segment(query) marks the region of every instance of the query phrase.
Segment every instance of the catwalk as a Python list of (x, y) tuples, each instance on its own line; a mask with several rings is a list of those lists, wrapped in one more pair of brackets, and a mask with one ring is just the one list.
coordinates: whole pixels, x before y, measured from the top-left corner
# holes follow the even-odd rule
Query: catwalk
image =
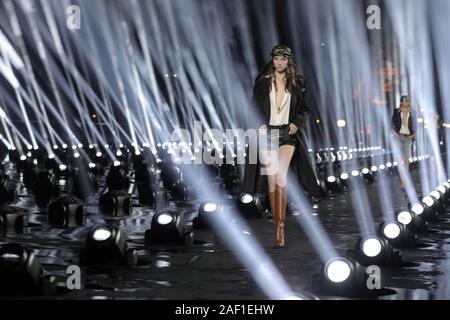
[[(375, 300), (450, 299), (447, 276), (450, 214), (450, 78), (448, 20), (450, 1), (386, 0), (375, 4), (368, 0), (241, 0), (55, 1), (3, 0), (0, 4), (0, 290), (1, 299), (86, 300), (128, 299), (133, 300), (220, 300), (371, 299)], [(211, 316), (213, 310), (180, 303), (179, 315)]]

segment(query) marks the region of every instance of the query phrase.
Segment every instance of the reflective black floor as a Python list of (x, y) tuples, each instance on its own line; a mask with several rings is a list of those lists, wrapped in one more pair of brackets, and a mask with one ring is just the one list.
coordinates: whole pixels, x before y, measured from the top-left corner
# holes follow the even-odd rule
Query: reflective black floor
[[(78, 262), (79, 250), (83, 246), (88, 229), (94, 222), (105, 221), (120, 228), (128, 240), (128, 246), (139, 250), (139, 265), (135, 267), (82, 267), (83, 275), (82, 280), (84, 288), (41, 299), (267, 299), (266, 295), (259, 289), (249, 273), (223, 244), (209, 231), (196, 232), (194, 245), (187, 247), (144, 247), (144, 231), (149, 228), (153, 210), (136, 206), (131, 216), (123, 218), (105, 218), (98, 213), (96, 197), (90, 201), (86, 227), (74, 229), (56, 229), (48, 226), (46, 212), (35, 206), (32, 197), (24, 197), (19, 204), (30, 208), (30, 228), (27, 234), (11, 236), (0, 242), (18, 242), (32, 248), (46, 269), (56, 276), (60, 285), (66, 284), (66, 267)], [(431, 224), (431, 231), (419, 236), (428, 246), (420, 248), (402, 250), (404, 261), (417, 262), (417, 266), (392, 269), (382, 268), (382, 286), (395, 290), (395, 294), (380, 297), (380, 299), (450, 299), (450, 284), (447, 274), (450, 268), (450, 212), (441, 215), (441, 220)], [(293, 216), (287, 216), (286, 231), (286, 248), (279, 250), (272, 249), (272, 220), (249, 220), (250, 235), (256, 237), (292, 288), (301, 291), (314, 292), (311, 278), (320, 271), (321, 263), (318, 255)], [(322, 223), (336, 249), (343, 254), (354, 245), (360, 234), (351, 203), (352, 193), (327, 198), (314, 206), (315, 213)], [(407, 196), (398, 188), (399, 180), (395, 175), (386, 179), (390, 185), (395, 209), (408, 204)], [(376, 183), (366, 187), (376, 226), (382, 219)], [(174, 208), (181, 206), (197, 210), (198, 203), (170, 203)], [(417, 170), (412, 174), (417, 187), (419, 184)], [(340, 299), (344, 297), (318, 296), (323, 299)]]

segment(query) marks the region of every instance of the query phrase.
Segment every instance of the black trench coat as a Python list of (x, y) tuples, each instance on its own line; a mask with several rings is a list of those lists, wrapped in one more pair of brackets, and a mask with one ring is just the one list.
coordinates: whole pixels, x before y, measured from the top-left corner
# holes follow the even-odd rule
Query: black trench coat
[[(296, 84), (291, 93), (291, 99), (289, 115), (289, 122), (295, 124), (299, 129), (295, 135), (298, 143), (295, 150), (290, 166), (289, 174), (295, 174), (301, 186), (308, 192), (310, 196), (319, 197), (323, 197), (323, 191), (318, 185), (316, 176), (309, 158), (308, 151), (303, 134), (307, 122), (311, 111), (306, 102), (306, 90), (305, 83), (302, 77), (298, 76), (296, 80)], [(270, 118), (270, 95), (271, 77), (256, 79), (253, 90), (252, 103), (254, 109), (257, 111), (268, 126)], [(267, 175), (260, 175), (260, 162), (256, 164), (246, 164), (244, 177), (242, 187), (242, 192), (255, 193), (267, 193)]]

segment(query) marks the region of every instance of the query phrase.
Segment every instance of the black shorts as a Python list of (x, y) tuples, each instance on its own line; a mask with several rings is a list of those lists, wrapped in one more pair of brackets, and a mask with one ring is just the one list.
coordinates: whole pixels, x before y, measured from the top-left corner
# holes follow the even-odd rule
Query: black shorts
[(276, 130), (278, 130), (278, 141), (279, 147), (283, 146), (284, 145), (291, 145), (295, 147), (297, 144), (297, 140), (295, 136), (295, 134), (289, 134), (289, 126), (287, 125), (283, 125), (279, 126), (268, 126), (267, 136), (267, 138), (268, 136), (267, 143), (269, 150), (274, 143), (277, 142), (273, 140), (276, 138)]

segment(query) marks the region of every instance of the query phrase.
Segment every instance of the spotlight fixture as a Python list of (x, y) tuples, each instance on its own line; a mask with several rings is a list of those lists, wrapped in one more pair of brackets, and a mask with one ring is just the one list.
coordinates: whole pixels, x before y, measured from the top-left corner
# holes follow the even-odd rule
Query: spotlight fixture
[[(367, 266), (371, 265), (386, 266), (398, 266), (402, 263), (401, 255), (400, 251), (394, 249), (386, 239), (375, 236), (366, 236), (368, 237), (361, 238), (357, 241), (354, 252), (354, 258), (362, 265)], [(389, 235), (393, 235), (392, 233)]]
[(54, 294), (56, 291), (56, 280), (54, 276), (48, 275), (37, 259), (32, 250), (25, 248), (19, 244), (15, 243), (9, 243), (3, 245), (0, 249), (0, 294), (9, 296), (26, 295), (43, 295)]
[(443, 212), (445, 208), (444, 209), (445, 204), (445, 200), (442, 193), (437, 190), (433, 190), (435, 191), (430, 192), (429, 196), (434, 200), (434, 206), (435, 210), (439, 213), (441, 213)]
[(28, 210), (19, 206), (15, 206), (11, 205), (11, 206), (0, 207), (0, 234), (6, 235), (11, 234), (21, 234), (25, 232), (28, 226)]
[(103, 214), (115, 216), (121, 216), (130, 215), (132, 211), (132, 203), (130, 195), (127, 192), (118, 190), (110, 190), (110, 191), (100, 196), (99, 201), (99, 209)]
[(209, 228), (210, 224), (211, 215), (223, 214), (224, 212), (224, 208), (221, 204), (214, 202), (204, 202), (200, 204), (198, 216), (193, 219), (193, 225), (194, 229), (205, 229)]
[(90, 228), (86, 241), (86, 245), (82, 250), (80, 256), (82, 265), (124, 265), (133, 266), (137, 265), (138, 260), (137, 251), (134, 249), (128, 249), (126, 241), (119, 229), (113, 227), (108, 224), (96, 224)]
[(184, 221), (185, 215), (183, 211), (178, 213), (168, 210), (158, 212), (153, 216), (150, 229), (145, 232), (145, 243), (155, 245), (189, 245), (193, 244), (193, 235), (192, 228), (187, 226)]
[(381, 237), (386, 239), (392, 246), (396, 248), (415, 247), (416, 245), (417, 235), (409, 231), (403, 224), (396, 222), (391, 222), (387, 223), (381, 223), (378, 230), (378, 235)]
[(333, 193), (338, 193), (342, 192), (342, 186), (339, 178), (338, 178), (334, 176), (328, 176), (325, 182), (326, 191), (327, 190)]
[(79, 199), (75, 197), (70, 195), (66, 195), (58, 199), (50, 204), (48, 208), (48, 221), (50, 225), (61, 228), (66, 228), (82, 226), (85, 224), (86, 216), (86, 208), (83, 202)]
[(437, 218), (437, 216), (441, 211), (441, 207), (437, 199), (434, 197), (430, 195), (428, 196), (426, 196), (420, 199), (422, 203), (426, 205), (427, 208), (429, 208), (429, 211), (427, 217), (428, 220), (432, 219)]
[(375, 180), (373, 173), (374, 172), (368, 169), (369, 168), (364, 168), (361, 172), (366, 183), (370, 184), (374, 182)]
[(318, 289), (320, 293), (327, 295), (350, 296), (350, 297), (370, 294), (374, 294), (374, 290), (369, 290), (367, 286), (368, 275), (364, 267), (355, 260), (341, 257), (337, 257), (330, 260), (322, 266), (321, 273), (313, 277), (313, 283)]
[(265, 217), (263, 213), (262, 206), (260, 199), (256, 194), (246, 193), (241, 193), (238, 198), (238, 209), (242, 216), (246, 218), (258, 218), (260, 219)]
[(341, 184), (344, 188), (349, 189), (349, 174), (345, 172), (340, 174), (340, 180)]
[(71, 173), (71, 167), (65, 164), (61, 164), (58, 166), (58, 170), (56, 170), (55, 175), (60, 178), (65, 178), (67, 179)]
[(416, 215), (413, 211), (409, 210), (400, 209), (395, 214), (397, 222), (398, 222), (406, 226), (410, 231), (415, 233), (418, 232), (423, 232), (427, 227), (428, 226), (428, 222), (423, 219), (422, 219), (421, 215)]
[(360, 176), (360, 172), (357, 170), (352, 170), (351, 173), (352, 177), (359, 177)]

